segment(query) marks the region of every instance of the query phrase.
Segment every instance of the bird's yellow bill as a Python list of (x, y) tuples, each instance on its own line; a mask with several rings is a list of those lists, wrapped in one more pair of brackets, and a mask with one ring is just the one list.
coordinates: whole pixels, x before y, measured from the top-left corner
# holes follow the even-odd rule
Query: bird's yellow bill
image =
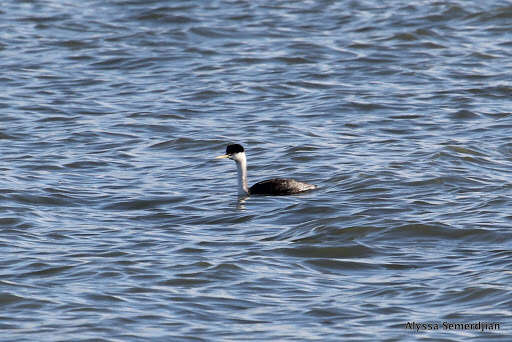
[(215, 159), (220, 159), (229, 158), (229, 155), (225, 154), (226, 155), (221, 155), (214, 158)]

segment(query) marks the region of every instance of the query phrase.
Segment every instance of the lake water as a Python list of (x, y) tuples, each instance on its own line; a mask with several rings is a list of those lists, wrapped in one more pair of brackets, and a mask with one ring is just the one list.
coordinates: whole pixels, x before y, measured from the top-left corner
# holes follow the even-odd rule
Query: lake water
[[(0, 328), (2, 341), (276, 341), (512, 341), (512, 75), (512, 3), (508, 1), (280, 1), (6, 0), (0, 9), (0, 173)], [(247, 151), (250, 184), (271, 177), (291, 177), (318, 185), (318, 190), (295, 196), (237, 198), (235, 163), (212, 159), (225, 151), (227, 143), (242, 143)]]

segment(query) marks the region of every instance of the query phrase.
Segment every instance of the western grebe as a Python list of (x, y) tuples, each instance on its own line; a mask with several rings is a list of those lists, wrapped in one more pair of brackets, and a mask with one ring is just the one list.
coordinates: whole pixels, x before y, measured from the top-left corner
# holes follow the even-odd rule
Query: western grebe
[(246, 155), (243, 147), (238, 144), (229, 144), (226, 149), (226, 154), (217, 157), (214, 159), (228, 158), (233, 160), (237, 163), (238, 183), (238, 191), (240, 195), (250, 195), (254, 194), (267, 195), (287, 195), (294, 194), (310, 190), (315, 189), (315, 185), (297, 181), (293, 179), (284, 179), (276, 178), (258, 182), (249, 188), (247, 182), (247, 168)]

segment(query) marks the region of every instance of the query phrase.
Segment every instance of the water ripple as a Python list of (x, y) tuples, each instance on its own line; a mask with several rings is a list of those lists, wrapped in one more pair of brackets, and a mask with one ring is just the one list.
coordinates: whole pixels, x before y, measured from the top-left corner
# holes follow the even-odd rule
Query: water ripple
[[(0, 150), (2, 177), (0, 185), (1, 320), (6, 341), (96, 340), (101, 341), (177, 340), (373, 340), (375, 335), (387, 340), (510, 340), (510, 250), (512, 246), (510, 200), (511, 181), (510, 104), (512, 86), (505, 70), (509, 67), (511, 6), (497, 1), (470, 3), (458, 1), (418, 3), (353, 1), (165, 2), (161, 0), (94, 2), (66, 1), (6, 1), (2, 9), (0, 48), (2, 52)], [(248, 155), (250, 184), (270, 177), (292, 177), (319, 185), (318, 190), (297, 196), (237, 198), (236, 167), (231, 161), (212, 161), (231, 142), (243, 143)], [(404, 324), (411, 322), (501, 322), (500, 331), (409, 331)]]

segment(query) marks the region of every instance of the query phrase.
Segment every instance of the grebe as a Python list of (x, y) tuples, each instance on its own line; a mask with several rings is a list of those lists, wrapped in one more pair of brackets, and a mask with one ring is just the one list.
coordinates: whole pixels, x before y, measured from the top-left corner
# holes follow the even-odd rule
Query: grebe
[(299, 193), (315, 189), (315, 185), (297, 181), (293, 179), (284, 179), (276, 178), (258, 182), (249, 188), (247, 182), (247, 168), (246, 155), (243, 147), (239, 144), (229, 144), (226, 149), (226, 154), (217, 157), (214, 159), (228, 158), (233, 160), (237, 163), (238, 183), (238, 189), (239, 195), (251, 195), (255, 194), (260, 195), (287, 195)]

